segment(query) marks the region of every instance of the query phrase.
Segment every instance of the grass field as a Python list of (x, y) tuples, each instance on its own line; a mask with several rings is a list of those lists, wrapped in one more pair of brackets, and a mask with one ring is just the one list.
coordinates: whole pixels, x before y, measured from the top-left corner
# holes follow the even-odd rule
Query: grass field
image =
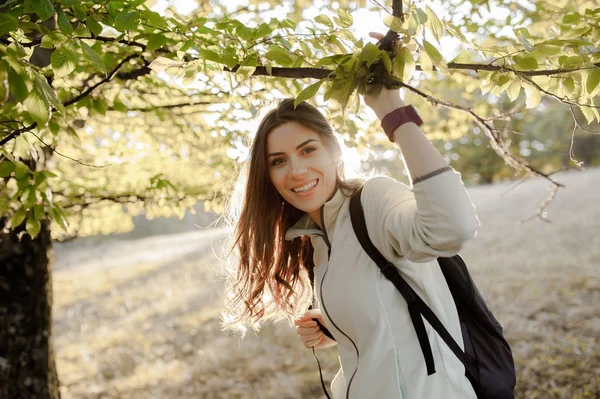
[[(264, 326), (258, 337), (249, 332), (244, 340), (223, 334), (219, 325), (222, 284), (211, 271), (218, 263), (211, 250), (211, 230), (126, 241), (111, 241), (92, 246), (83, 241), (57, 245), (54, 278), (54, 331), (62, 399), (81, 398), (322, 398), (317, 365), (311, 351), (303, 347), (291, 327), (284, 324)], [(475, 187), (469, 190), (482, 224), (476, 239), (469, 243), (462, 253), (481, 291), (505, 329), (505, 333), (513, 348), (518, 374), (517, 398), (600, 398), (600, 168), (583, 172), (567, 172), (557, 176), (557, 180), (565, 184), (547, 210), (551, 223), (546, 223), (536, 219), (520, 223), (536, 212), (540, 203), (547, 195), (546, 182), (534, 179), (514, 187), (514, 183)], [(336, 349), (318, 351), (327, 385), (339, 367)]]

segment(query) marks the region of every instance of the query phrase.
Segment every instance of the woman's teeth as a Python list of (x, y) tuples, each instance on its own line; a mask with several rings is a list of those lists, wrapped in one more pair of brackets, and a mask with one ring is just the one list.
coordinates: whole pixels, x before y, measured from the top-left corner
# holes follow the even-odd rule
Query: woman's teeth
[(304, 186), (299, 188), (295, 188), (291, 190), (297, 193), (306, 192), (317, 184), (317, 182), (316, 180)]

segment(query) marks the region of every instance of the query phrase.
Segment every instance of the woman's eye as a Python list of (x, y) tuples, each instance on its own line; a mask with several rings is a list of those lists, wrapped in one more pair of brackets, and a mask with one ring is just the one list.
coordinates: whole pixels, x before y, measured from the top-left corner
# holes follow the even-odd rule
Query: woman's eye
[(274, 166), (276, 166), (283, 162), (283, 159), (279, 158), (278, 159), (274, 159), (271, 164)]
[(314, 147), (308, 147), (303, 150), (303, 154), (312, 152), (316, 150)]

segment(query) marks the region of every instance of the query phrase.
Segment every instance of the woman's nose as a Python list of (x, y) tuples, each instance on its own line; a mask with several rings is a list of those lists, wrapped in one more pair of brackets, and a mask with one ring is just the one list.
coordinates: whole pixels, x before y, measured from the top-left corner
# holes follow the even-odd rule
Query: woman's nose
[(292, 164), (290, 170), (290, 177), (295, 178), (301, 178), (307, 173), (307, 169), (305, 165), (300, 162), (292, 162)]

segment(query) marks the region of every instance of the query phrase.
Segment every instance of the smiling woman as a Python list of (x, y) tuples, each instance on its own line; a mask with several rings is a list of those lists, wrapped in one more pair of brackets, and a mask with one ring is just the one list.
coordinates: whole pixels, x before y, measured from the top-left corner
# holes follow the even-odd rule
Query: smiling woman
[[(464, 243), (474, 236), (479, 221), (458, 174), (454, 172), (420, 129), (421, 120), (414, 107), (403, 103), (397, 90), (382, 88), (379, 93), (364, 96), (365, 103), (374, 110), (390, 140), (401, 148), (413, 188), (385, 177), (347, 179), (345, 173), (341, 147), (327, 119), (312, 105), (302, 102), (294, 109), (294, 99), (283, 100), (265, 115), (257, 129), (245, 167), (246, 173), (240, 177), (239, 208), (234, 194), (226, 217), (234, 225), (226, 285), (227, 302), (223, 314), (224, 328), (244, 332), (248, 326), (258, 330), (259, 322), (286, 319), (294, 325), (304, 347), (318, 349), (336, 346), (342, 366), (331, 387), (333, 399), (374, 397), (387, 399), (444, 397), (451, 399), (474, 399), (476, 394), (465, 374), (464, 364), (435, 332), (408, 328), (412, 319), (405, 302), (392, 283), (385, 278), (358, 241), (350, 219), (350, 199), (358, 199), (364, 211), (366, 233), (389, 263), (394, 265), (414, 290), (442, 321), (455, 342), (464, 347), (457, 310), (436, 258), (454, 256)], [(424, 342), (437, 342), (426, 351), (422, 350)], [(440, 366), (437, 374), (432, 364), (434, 359)]]
[[(285, 233), (305, 212), (319, 224), (318, 213), (323, 204), (331, 198), (337, 188), (343, 189), (349, 194), (361, 184), (360, 180), (346, 181), (341, 147), (329, 123), (320, 111), (306, 102), (302, 102), (294, 110), (294, 99), (286, 99), (264, 116), (257, 129), (246, 166), (248, 172), (240, 177), (240, 183), (246, 186), (231, 201), (226, 213), (229, 220), (236, 224), (228, 275), (228, 291), (231, 300), (226, 307), (224, 318), (226, 327), (242, 331), (257, 320), (279, 320), (286, 317), (290, 322), (300, 309), (307, 306), (310, 299), (310, 281), (313, 277), (312, 247), (307, 237), (291, 242), (285, 241)], [(240, 199), (242, 204), (239, 209), (233, 205)], [(265, 304), (265, 295), (273, 301)]]

